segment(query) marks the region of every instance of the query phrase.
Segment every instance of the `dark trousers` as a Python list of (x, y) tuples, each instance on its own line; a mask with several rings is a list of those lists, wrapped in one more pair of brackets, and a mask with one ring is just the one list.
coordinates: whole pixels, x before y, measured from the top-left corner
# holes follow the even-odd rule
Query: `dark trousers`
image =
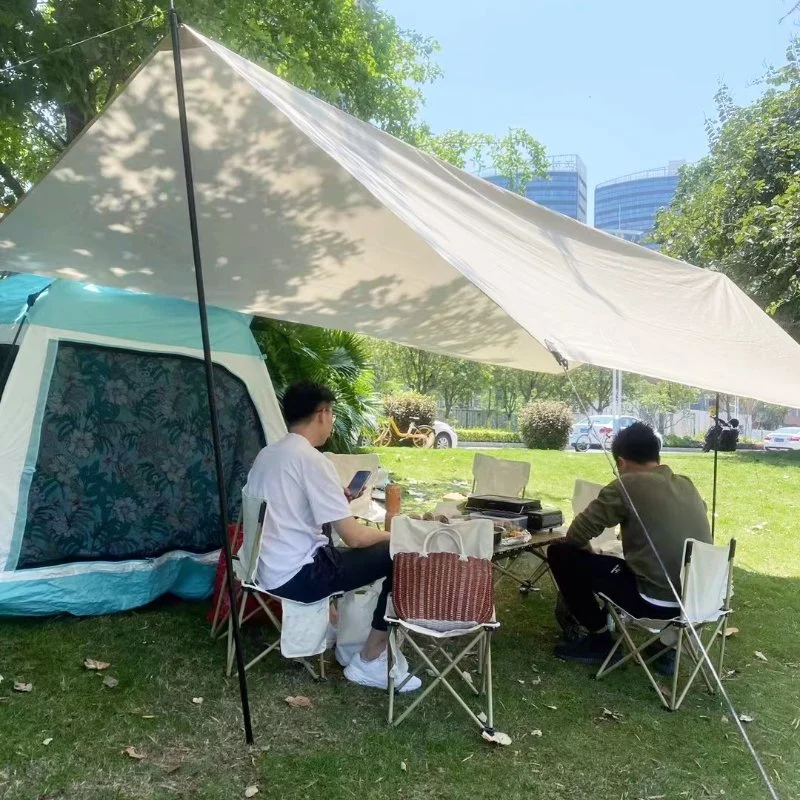
[(385, 578), (373, 615), (372, 629), (386, 631), (388, 627), (385, 618), (387, 600), (392, 587), (392, 564), (388, 542), (382, 542), (363, 548), (338, 548), (328, 545), (317, 551), (313, 563), (305, 565), (291, 580), (269, 593), (283, 598), (303, 603), (315, 602), (336, 593), (356, 590), (380, 579)]
[(550, 545), (547, 551), (547, 560), (554, 579), (570, 612), (585, 627), (592, 633), (603, 629), (607, 623), (606, 611), (600, 606), (596, 594), (602, 593), (633, 616), (657, 619), (669, 619), (680, 613), (677, 607), (664, 607), (653, 604), (644, 599), (639, 592), (635, 574), (624, 560), (616, 557), (593, 553), (570, 542), (563, 541)]

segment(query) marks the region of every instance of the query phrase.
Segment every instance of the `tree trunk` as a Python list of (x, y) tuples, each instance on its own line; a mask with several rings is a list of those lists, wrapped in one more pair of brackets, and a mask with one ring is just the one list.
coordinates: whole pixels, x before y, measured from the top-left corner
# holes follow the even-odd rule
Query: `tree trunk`
[(15, 197), (16, 200), (20, 200), (25, 194), (25, 189), (12, 172), (10, 167), (3, 162), (0, 162), (0, 179), (5, 186), (10, 190)]
[(72, 142), (83, 130), (89, 121), (84, 111), (74, 104), (69, 104), (64, 107), (64, 113), (67, 143)]

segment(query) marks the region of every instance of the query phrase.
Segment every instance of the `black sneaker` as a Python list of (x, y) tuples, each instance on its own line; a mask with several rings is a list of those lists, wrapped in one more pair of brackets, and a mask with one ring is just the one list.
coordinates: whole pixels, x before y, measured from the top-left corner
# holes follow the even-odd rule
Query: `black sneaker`
[(598, 665), (603, 663), (614, 645), (614, 639), (608, 631), (598, 634), (590, 634), (575, 641), (561, 642), (554, 648), (554, 655), (562, 660), (571, 661), (592, 665)]
[[(649, 665), (660, 675), (666, 677), (672, 677), (675, 671), (676, 657), (676, 649), (670, 648), (656, 659)], [(646, 660), (654, 655), (658, 652), (663, 649), (663, 645), (654, 644), (645, 649), (643, 654)]]

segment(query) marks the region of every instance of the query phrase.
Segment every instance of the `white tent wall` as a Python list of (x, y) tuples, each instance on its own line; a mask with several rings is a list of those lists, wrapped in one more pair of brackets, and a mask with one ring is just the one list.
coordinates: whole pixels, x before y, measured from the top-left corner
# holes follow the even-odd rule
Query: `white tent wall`
[[(690, 266), (586, 227), (437, 160), (299, 90), (199, 34), (184, 30), (183, 64), (206, 287), (209, 303), (249, 313), (356, 331), (434, 351), (524, 369), (558, 372), (551, 345), (573, 365), (584, 362), (788, 406), (800, 402), (800, 347), (724, 275)], [(0, 266), (182, 297), (195, 296), (171, 52), (166, 42), (23, 202), (0, 223)]]
[[(62, 299), (57, 290), (51, 290), (52, 296), (44, 295), (34, 308), (24, 329), (19, 352), (0, 402), (0, 615), (40, 615), (66, 612), (83, 615), (116, 611), (140, 606), (169, 591), (190, 600), (208, 596), (219, 553), (169, 552), (157, 558), (114, 561), (91, 561), (48, 567), (15, 570), (18, 548), (26, 521), (28, 493), (39, 450), (39, 436), (58, 343), (77, 343), (163, 355), (185, 356), (201, 362), (203, 357), (201, 349), (76, 331), (37, 324), (36, 317), (54, 317), (45, 307)], [(249, 330), (247, 318), (243, 317), (238, 329), (245, 352), (214, 351), (214, 362), (243, 383), (255, 408), (267, 441), (274, 441), (284, 436), (286, 429), (267, 369)], [(65, 298), (71, 303), (66, 315), (74, 324), (92, 317), (85, 305), (81, 313), (80, 296), (70, 290)], [(143, 296), (133, 303), (140, 313), (154, 299)], [(187, 339), (199, 338), (199, 322), (185, 334)]]

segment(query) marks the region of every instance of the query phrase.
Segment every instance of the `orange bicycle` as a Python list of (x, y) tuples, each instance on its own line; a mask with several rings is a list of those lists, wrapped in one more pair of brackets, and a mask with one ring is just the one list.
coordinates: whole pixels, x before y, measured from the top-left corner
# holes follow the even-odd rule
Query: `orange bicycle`
[(408, 430), (404, 432), (400, 430), (394, 418), (390, 416), (387, 424), (381, 429), (375, 440), (375, 446), (384, 447), (391, 445), (396, 440), (400, 442), (409, 441), (417, 448), (432, 448), (435, 441), (435, 431), (430, 425), (417, 425), (418, 418), (411, 418)]

